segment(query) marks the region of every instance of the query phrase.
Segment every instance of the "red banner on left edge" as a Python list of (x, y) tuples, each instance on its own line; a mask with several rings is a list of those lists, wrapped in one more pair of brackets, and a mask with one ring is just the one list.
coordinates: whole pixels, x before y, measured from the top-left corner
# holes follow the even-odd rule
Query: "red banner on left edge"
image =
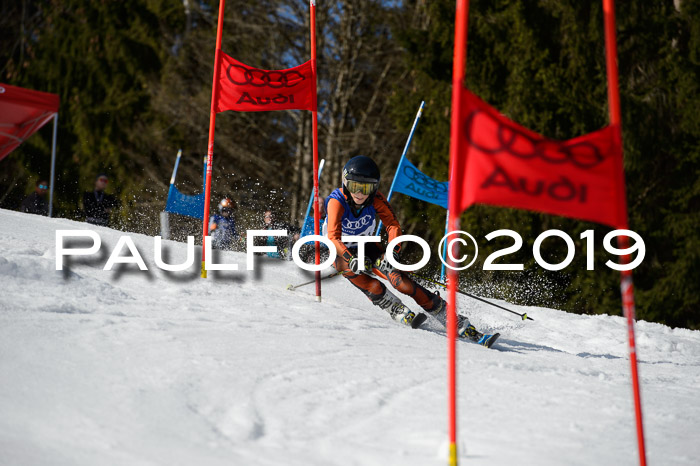
[(307, 110), (314, 110), (314, 100), (315, 84), (312, 72), (311, 61), (290, 69), (278, 70), (265, 70), (254, 68), (244, 64), (221, 52), (221, 63), (219, 71), (219, 90), (214, 110), (218, 113), (229, 110), (238, 111), (268, 111), (294, 109)]

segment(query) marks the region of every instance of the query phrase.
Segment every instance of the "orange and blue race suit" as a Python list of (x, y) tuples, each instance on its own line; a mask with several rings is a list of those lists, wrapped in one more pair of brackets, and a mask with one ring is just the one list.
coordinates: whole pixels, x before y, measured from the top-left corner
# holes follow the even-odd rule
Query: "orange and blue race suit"
[[(381, 193), (377, 192), (369, 204), (354, 212), (350, 202), (341, 189), (336, 189), (325, 201), (327, 215), (326, 228), (328, 238), (336, 247), (337, 255), (334, 267), (344, 275), (352, 284), (363, 292), (371, 301), (376, 302), (384, 296), (386, 288), (382, 282), (367, 274), (355, 274), (349, 268), (349, 262), (357, 253), (357, 243), (342, 243), (342, 235), (353, 236), (374, 235), (377, 214), (385, 227), (390, 241), (401, 235), (401, 228), (389, 203)], [(425, 311), (430, 311), (440, 304), (440, 298), (413, 280), (404, 272), (395, 269), (387, 276), (375, 267), (372, 271), (375, 275), (389, 281), (393, 287), (402, 293), (412, 297)], [(366, 243), (365, 248), (365, 256), (370, 258), (373, 264), (385, 251), (376, 243)]]

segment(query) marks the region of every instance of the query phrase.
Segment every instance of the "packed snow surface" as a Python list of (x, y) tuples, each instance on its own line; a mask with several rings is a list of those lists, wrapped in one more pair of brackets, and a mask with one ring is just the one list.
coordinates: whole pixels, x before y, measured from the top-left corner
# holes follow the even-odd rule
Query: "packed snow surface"
[[(258, 257), (255, 272), (246, 271), (244, 253), (220, 253), (217, 262), (238, 263), (241, 271), (212, 273), (207, 280), (199, 278), (198, 260), (188, 272), (165, 272), (155, 267), (153, 237), (130, 234), (150, 270), (141, 272), (135, 264), (120, 264), (111, 271), (102, 270), (122, 232), (61, 219), (51, 219), (2, 210), (0, 220), (0, 465), (445, 465), (447, 456), (446, 337), (432, 317), (427, 330), (412, 330), (394, 322), (340, 276), (323, 282), (323, 303), (315, 302), (312, 285), (288, 292), (285, 286), (313, 278), (292, 263)], [(536, 319), (530, 322), (460, 295), (459, 308), (480, 330), (503, 334), (493, 349), (459, 341), (458, 451), (461, 465), (636, 465), (638, 461), (625, 320), (617, 316), (581, 316), (550, 309), (507, 305)], [(651, 465), (700, 465), (700, 332), (639, 321), (636, 327), (648, 460)], [(70, 258), (66, 270), (56, 271), (56, 230), (90, 229), (100, 234), (103, 246), (96, 255)], [(164, 241), (164, 256), (170, 264), (185, 261), (186, 244)]]

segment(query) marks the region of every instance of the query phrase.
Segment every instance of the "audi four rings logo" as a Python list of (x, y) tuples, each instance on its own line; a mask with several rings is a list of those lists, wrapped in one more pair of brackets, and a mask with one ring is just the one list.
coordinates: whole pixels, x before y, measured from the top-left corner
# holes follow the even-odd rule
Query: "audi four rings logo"
[[(582, 169), (589, 169), (602, 162), (605, 158), (594, 144), (583, 142), (567, 145), (558, 145), (554, 147), (547, 147), (548, 143), (544, 141), (537, 141), (525, 134), (513, 128), (504, 125), (492, 119), (498, 126), (497, 136), (500, 146), (491, 148), (482, 146), (473, 141), (472, 138), (467, 138), (470, 145), (487, 154), (495, 154), (503, 152), (522, 159), (531, 159), (537, 157), (551, 164), (558, 164), (569, 162)], [(486, 112), (476, 109), (468, 116), (465, 122), (465, 132), (470, 133), (472, 123), (476, 116)], [(520, 142), (522, 148), (522, 140), (526, 141), (531, 150), (516, 149), (516, 142)]]
[(352, 221), (348, 219), (343, 219), (343, 227), (347, 228), (349, 232), (363, 227), (370, 224), (372, 220), (371, 216), (365, 215), (356, 221)]
[(437, 181), (427, 176), (411, 166), (405, 166), (403, 170), (406, 177), (418, 184), (427, 188), (433, 191), (443, 192), (447, 192), (447, 188), (445, 183)]
[[(227, 69), (226, 74), (229, 81), (236, 85), (250, 85), (256, 87), (269, 87), (275, 89), (294, 87), (306, 79), (304, 75), (297, 71), (268, 71), (252, 68), (247, 68), (243, 66), (235, 64), (230, 64)], [(238, 77), (238, 80), (233, 78), (232, 74)]]

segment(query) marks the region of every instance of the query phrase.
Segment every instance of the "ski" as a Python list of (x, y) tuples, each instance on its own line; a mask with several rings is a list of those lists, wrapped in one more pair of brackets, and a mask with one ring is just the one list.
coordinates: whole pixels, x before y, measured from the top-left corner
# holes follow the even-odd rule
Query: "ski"
[[(459, 339), (479, 344), (490, 349), (500, 336), (500, 333), (490, 334), (483, 334), (471, 326), (471, 332), (465, 332)], [(446, 328), (446, 310), (443, 310), (437, 314), (432, 316)], [(465, 317), (457, 313), (457, 328), (459, 329), (463, 328), (466, 317)]]
[(470, 324), (471, 331), (465, 332), (460, 338), (478, 344), (487, 348), (491, 348), (500, 336), (500, 333), (490, 334), (484, 334), (478, 331), (472, 326)]
[(491, 348), (496, 341), (497, 341), (500, 336), (499, 332), (491, 335), (485, 334), (481, 334), (481, 336), (477, 339), (479, 340), (472, 340), (479, 344), (488, 348)]
[(468, 341), (474, 343), (478, 344), (487, 348), (491, 348), (500, 336), (500, 333), (490, 334), (484, 334), (478, 331), (471, 326), (470, 326), (472, 330), (463, 334), (460, 339)]

